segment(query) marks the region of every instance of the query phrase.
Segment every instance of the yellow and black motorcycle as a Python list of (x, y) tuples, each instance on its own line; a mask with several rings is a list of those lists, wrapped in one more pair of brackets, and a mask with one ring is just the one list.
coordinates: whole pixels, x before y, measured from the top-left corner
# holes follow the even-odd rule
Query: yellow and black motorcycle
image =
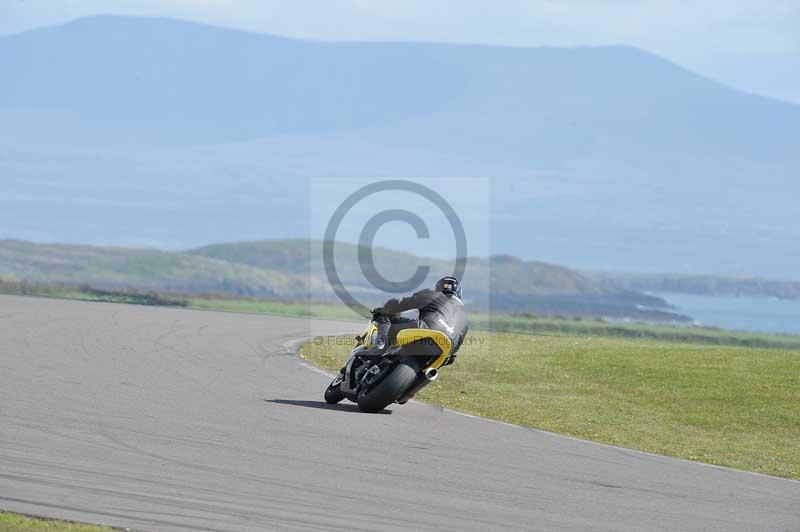
[(394, 402), (404, 404), (423, 388), (438, 378), (439, 369), (447, 360), (452, 349), (451, 340), (443, 333), (436, 330), (420, 328), (413, 321), (390, 327), (388, 342), (384, 348), (378, 348), (380, 341), (377, 321), (372, 319), (363, 334), (356, 336), (356, 344), (345, 366), (327, 388), (324, 395), (326, 402), (334, 404), (346, 398), (357, 403), (361, 411), (372, 413), (381, 411)]

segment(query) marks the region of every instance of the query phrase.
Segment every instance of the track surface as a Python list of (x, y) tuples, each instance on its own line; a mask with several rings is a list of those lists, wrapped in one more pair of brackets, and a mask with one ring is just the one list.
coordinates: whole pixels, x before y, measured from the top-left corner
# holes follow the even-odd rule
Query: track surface
[(800, 483), (737, 472), (595, 444), (447, 412), (414, 402), (384, 415), (361, 415), (352, 404), (330, 409), (320, 402), (327, 377), (301, 364), (289, 343), (311, 335), (350, 331), (354, 325), (283, 318), (1, 296), (0, 301), (0, 509), (149, 530), (286, 530), (299, 531), (468, 530), (615, 531), (800, 531)]

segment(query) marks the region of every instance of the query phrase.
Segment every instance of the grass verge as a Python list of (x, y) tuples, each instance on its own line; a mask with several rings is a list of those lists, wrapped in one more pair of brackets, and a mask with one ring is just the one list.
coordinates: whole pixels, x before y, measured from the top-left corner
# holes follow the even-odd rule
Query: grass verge
[(364, 321), (364, 319), (357, 316), (348, 308), (343, 305), (254, 299), (235, 299), (196, 297), (190, 297), (188, 301), (188, 307), (193, 309), (273, 315), (349, 321)]
[(800, 349), (800, 335), (759, 333), (728, 330), (710, 327), (611, 321), (596, 319), (551, 318), (526, 314), (477, 314), (470, 314), (470, 321), (474, 329), (499, 332), (510, 332), (526, 334), (605, 337), (612, 338), (653, 339), (668, 342), (767, 348), (790, 349)]
[[(529, 314), (504, 314), (470, 313), (470, 320), (474, 330), (544, 335), (606, 337), (611, 338), (647, 338), (680, 343), (686, 342), (706, 344), (783, 349), (800, 349), (800, 335), (788, 335), (732, 331), (715, 328), (616, 322), (599, 319), (587, 319), (560, 317), (546, 317)], [(191, 308), (195, 309), (363, 322), (364, 318), (358, 316), (342, 304), (313, 303), (226, 296), (222, 294), (199, 295), (147, 292), (130, 289), (110, 291), (96, 289), (88, 285), (46, 285), (0, 279), (0, 294), (9, 294), (80, 300)]]
[(85, 524), (63, 521), (34, 518), (12, 513), (0, 512), (0, 532), (110, 532), (115, 529)]
[[(668, 342), (644, 339), (590, 338), (575, 336), (544, 336), (476, 332), (471, 334), (472, 342), (461, 350), (457, 364), (443, 369), (442, 378), (425, 389), (417, 399), (469, 413), (587, 439), (682, 458), (800, 480), (800, 408), (800, 350), (767, 349)], [(348, 354), (348, 345), (307, 344), (300, 350), (303, 357), (329, 370), (339, 370)]]

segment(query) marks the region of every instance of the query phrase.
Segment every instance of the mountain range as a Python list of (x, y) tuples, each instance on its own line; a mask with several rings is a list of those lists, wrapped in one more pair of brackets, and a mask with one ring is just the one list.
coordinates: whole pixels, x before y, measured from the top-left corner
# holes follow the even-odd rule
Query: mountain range
[[(506, 254), (600, 270), (754, 275), (790, 279), (800, 270), (800, 236), (796, 200), (800, 193), (800, 107), (737, 91), (633, 47), (523, 48), (453, 44), (303, 41), (166, 19), (102, 16), (0, 38), (0, 238), (184, 249), (215, 241), (322, 237), (310, 223), (311, 177), (426, 178), (434, 176), (488, 177), (490, 181), (488, 245), (476, 255)], [(454, 205), (475, 192), (466, 187), (446, 192)]]

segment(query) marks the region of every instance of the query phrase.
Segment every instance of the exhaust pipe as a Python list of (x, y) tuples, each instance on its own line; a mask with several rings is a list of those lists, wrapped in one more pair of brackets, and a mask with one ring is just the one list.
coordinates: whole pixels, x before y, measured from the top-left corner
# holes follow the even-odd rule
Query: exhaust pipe
[(426, 386), (430, 383), (438, 379), (438, 371), (433, 368), (428, 368), (412, 385), (397, 401), (400, 404), (404, 404)]

